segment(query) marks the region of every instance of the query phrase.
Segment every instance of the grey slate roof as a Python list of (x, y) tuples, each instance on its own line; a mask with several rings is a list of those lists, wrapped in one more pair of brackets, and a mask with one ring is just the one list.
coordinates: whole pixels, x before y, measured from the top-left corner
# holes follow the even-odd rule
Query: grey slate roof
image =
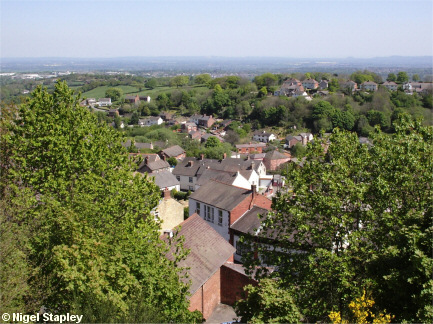
[(259, 214), (261, 218), (262, 217), (268, 214), (268, 210), (261, 208), (257, 206), (253, 206), (252, 208), (236, 221), (232, 224), (230, 228), (237, 231), (242, 233), (247, 234), (255, 235), (261, 224), (259, 217)]
[[(186, 258), (178, 263), (179, 267), (188, 268), (189, 278), (181, 278), (185, 282), (191, 281), (191, 285), (189, 291), (192, 296), (198, 289), (212, 277), (235, 251), (235, 248), (213, 229), (209, 224), (196, 214), (194, 214), (179, 225), (180, 229), (179, 234), (184, 237), (184, 241), (183, 245), (185, 249), (191, 250)], [(175, 254), (174, 247), (170, 252)], [(168, 258), (174, 258), (169, 255)]]
[(173, 145), (175, 146), (172, 146), (163, 150), (162, 149), (162, 154), (163, 153), (169, 157), (175, 157), (184, 153), (186, 152), (178, 145)]
[[(174, 175), (191, 176), (191, 177), (196, 176), (200, 168), (200, 167), (204, 167), (209, 164), (213, 162), (216, 162), (218, 160), (209, 159), (205, 159), (201, 160), (194, 157), (186, 157), (182, 162), (178, 163), (172, 172)], [(191, 167), (189, 164), (192, 162), (192, 163)]]
[(206, 169), (201, 175), (196, 182), (196, 186), (197, 185), (201, 186), (206, 184), (209, 180), (214, 180), (227, 184), (233, 184), (234, 180), (236, 179), (237, 173), (211, 169)]
[(150, 161), (146, 164), (140, 165), (139, 169), (136, 171), (141, 172), (146, 172), (148, 168), (151, 172), (158, 170), (168, 168), (166, 169), (170, 168), (170, 165), (166, 161), (159, 159), (161, 160), (158, 160), (150, 162)]
[(169, 171), (161, 171), (157, 173), (149, 173), (149, 176), (154, 178), (154, 181), (156, 185), (162, 189), (173, 186), (179, 185), (179, 182), (173, 174)]
[(264, 158), (264, 159), (269, 160), (289, 159), (290, 159), (289, 157), (283, 154), (276, 150), (268, 152), (267, 152)]
[(230, 211), (240, 204), (241, 202), (252, 194), (251, 190), (248, 190), (218, 182), (214, 180), (209, 180), (206, 184), (202, 186), (193, 193), (190, 198), (209, 205), (225, 210)]

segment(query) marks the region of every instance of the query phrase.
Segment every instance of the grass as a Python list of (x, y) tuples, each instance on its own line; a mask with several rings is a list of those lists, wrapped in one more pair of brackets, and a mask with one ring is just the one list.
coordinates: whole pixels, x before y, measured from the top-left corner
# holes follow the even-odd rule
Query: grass
[[(161, 93), (168, 93), (172, 92), (176, 90), (183, 91), (188, 91), (193, 89), (200, 93), (200, 92), (204, 92), (210, 90), (204, 86), (186, 86), (178, 88), (165, 86), (155, 88), (151, 90), (147, 89), (140, 92), (136, 87), (130, 86), (121, 85), (119, 86), (114, 86), (117, 88), (122, 88), (124, 95), (137, 95), (135, 94), (143, 95), (147, 95), (154, 99)], [(112, 88), (112, 86), (101, 86), (86, 92), (82, 94), (82, 97), (89, 98), (96, 98), (96, 99), (105, 97), (105, 92), (108, 88)]]

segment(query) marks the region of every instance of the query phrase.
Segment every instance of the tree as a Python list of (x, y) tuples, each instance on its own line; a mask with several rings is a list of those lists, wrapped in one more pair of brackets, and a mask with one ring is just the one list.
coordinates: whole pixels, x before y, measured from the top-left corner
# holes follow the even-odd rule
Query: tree
[(173, 77), (170, 81), (170, 86), (175, 86), (177, 87), (187, 85), (189, 81), (189, 77), (187, 76), (180, 75)]
[(105, 93), (105, 97), (110, 98), (111, 98), (112, 101), (119, 101), (123, 95), (123, 90), (120, 88), (108, 88)]
[[(273, 203), (274, 213), (263, 220), (260, 233), (275, 240), (272, 246), (249, 242), (255, 247), (244, 263), (248, 269), (256, 271), (256, 277), (276, 277), (281, 279), (282, 286), (290, 292), (306, 322), (326, 321), (330, 310), (340, 312), (342, 318), (348, 318), (351, 311), (347, 304), (355, 296), (362, 296), (364, 289), (374, 295), (378, 309), (385, 309), (396, 316), (394, 322), (431, 322), (433, 318), (433, 308), (431, 304), (433, 261), (431, 257), (433, 244), (431, 217), (433, 210), (432, 167), (433, 145), (433, 128), (424, 126), (407, 115), (401, 115), (394, 125), (395, 133), (386, 135), (377, 129), (371, 136), (373, 146), (360, 144), (356, 134), (335, 129), (328, 142), (318, 140), (311, 144), (302, 167), (293, 167), (284, 174), (294, 193), (278, 193)], [(253, 253), (266, 256), (266, 265), (277, 267), (273, 273), (266, 273), (266, 268), (255, 268), (260, 261), (252, 257)]]
[(239, 300), (235, 306), (237, 315), (241, 317), (241, 323), (296, 323), (301, 321), (302, 317), (295, 303), (293, 298), (287, 290), (279, 287), (280, 282), (270, 279), (264, 279), (260, 281), (258, 286), (249, 285), (244, 288), (247, 293), (247, 298)]
[(205, 147), (208, 148), (216, 148), (220, 146), (221, 144), (219, 140), (214, 136), (210, 136), (205, 143)]
[(305, 156), (307, 150), (306, 146), (302, 145), (302, 143), (298, 142), (291, 148), (291, 154), (295, 157), (299, 159)]
[(157, 83), (156, 79), (152, 78), (153, 79), (149, 79), (145, 84), (146, 87), (150, 89), (154, 89), (157, 85)]
[[(197, 321), (197, 316), (187, 310), (188, 304), (186, 297), (188, 286), (178, 281), (181, 270), (175, 265), (185, 254), (177, 239), (169, 242), (159, 240), (159, 225), (149, 213), (159, 199), (159, 190), (149, 177), (133, 176), (133, 165), (121, 143), (123, 139), (118, 131), (97, 122), (97, 117), (79, 105), (80, 97), (75, 97), (65, 83), (56, 83), (53, 94), (39, 86), (32, 94), (32, 98), (19, 108), (19, 122), (12, 120), (6, 124), (5, 148), (10, 160), (4, 167), (5, 174), (2, 178), (2, 191), (12, 192), (6, 203), (13, 206), (19, 204), (17, 223), (31, 230), (26, 258), (32, 274), (27, 280), (30, 287), (26, 300), (38, 301), (31, 311), (37, 311), (42, 305), (55, 312), (82, 311), (76, 305), (90, 305), (101, 316), (93, 320), (100, 322), (108, 319), (101, 315), (103, 310), (109, 308), (111, 320), (132, 319), (132, 313), (139, 310), (161, 309), (158, 319), (162, 321)], [(20, 201), (20, 196), (23, 191), (31, 193), (24, 205)], [(171, 246), (179, 252), (175, 257), (167, 258)], [(140, 321), (148, 321), (152, 319), (140, 317)]]
[(418, 74), (413, 74), (412, 77), (412, 81), (416, 82), (420, 81), (420, 78)]
[(209, 85), (212, 79), (210, 75), (211, 74), (199, 74), (201, 75), (197, 75), (194, 80), (196, 84), (200, 84)]
[(389, 73), (387, 79), (387, 81), (393, 82), (397, 81), (397, 76), (393, 73)]
[(398, 72), (397, 77), (397, 82), (400, 83), (404, 83), (408, 82), (409, 78), (406, 72), (400, 71), (402, 72)]

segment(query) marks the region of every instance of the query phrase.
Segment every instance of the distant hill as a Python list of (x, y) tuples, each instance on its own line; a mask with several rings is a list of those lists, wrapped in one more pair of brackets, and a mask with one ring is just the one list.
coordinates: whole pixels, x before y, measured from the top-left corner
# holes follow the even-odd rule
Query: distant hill
[(128, 57), (106, 58), (2, 58), (0, 68), (1, 72), (14, 72), (73, 71), (81, 72), (94, 71), (167, 71), (174, 72), (178, 71), (196, 73), (211, 72), (252, 72), (256, 73), (271, 72), (275, 73), (293, 71), (322, 71), (326, 72), (343, 71), (358, 69), (372, 69), (391, 68), (404, 70), (413, 69), (432, 69), (433, 56), (391, 56), (389, 57), (357, 58), (295, 58), (273, 57)]

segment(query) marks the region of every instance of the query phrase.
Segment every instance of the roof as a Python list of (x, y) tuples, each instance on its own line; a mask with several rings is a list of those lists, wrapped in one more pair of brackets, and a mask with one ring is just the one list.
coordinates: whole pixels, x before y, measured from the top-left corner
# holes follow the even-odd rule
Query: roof
[(361, 84), (366, 85), (376, 85), (378, 84), (372, 81), (366, 81)]
[(186, 152), (178, 145), (173, 145), (175, 146), (172, 146), (163, 150), (162, 149), (162, 154), (163, 153), (169, 157), (175, 157), (184, 153)]
[[(205, 221), (195, 213), (179, 225), (178, 229), (180, 228), (179, 234), (184, 237), (183, 248), (191, 250), (186, 258), (178, 263), (178, 267), (188, 268), (187, 272), (190, 277), (181, 279), (187, 283), (191, 279), (191, 285), (189, 291), (191, 295), (193, 294), (217, 272), (220, 268), (235, 252), (235, 248), (229, 243), (219, 234)], [(175, 247), (172, 247), (171, 254), (175, 253)]]
[[(111, 102), (111, 98), (99, 98), (98, 101), (101, 102)], [(88, 100), (90, 100), (89, 98)]]
[(146, 143), (136, 142), (135, 145), (136, 148), (141, 149), (152, 149), (153, 147), (152, 143)]
[(179, 185), (179, 182), (174, 175), (172, 175), (170, 171), (161, 171), (157, 173), (150, 173), (149, 176), (154, 178), (154, 181), (156, 185), (162, 189), (173, 186)]
[(164, 160), (159, 159), (161, 160), (150, 161), (146, 164), (141, 164), (138, 170), (138, 172), (145, 172), (146, 167), (152, 171), (157, 170), (168, 168), (171, 166)]
[(226, 184), (213, 180), (209, 180), (206, 184), (202, 186), (193, 193), (190, 198), (198, 201), (224, 210), (231, 211), (237, 206), (245, 199), (251, 196), (252, 192), (249, 190), (233, 186)]
[(248, 144), (238, 144), (237, 143), (236, 148), (241, 148), (258, 147), (266, 147), (266, 144), (264, 143), (250, 143)]
[(236, 179), (238, 175), (237, 172), (224, 171), (222, 170), (206, 169), (201, 175), (196, 182), (196, 185), (200, 186), (204, 185), (210, 180), (214, 180), (227, 184), (233, 184), (233, 183)]
[(136, 97), (136, 96), (127, 95), (126, 94), (125, 99), (134, 99), (135, 101)]
[(292, 140), (293, 139), (295, 139), (299, 141), (302, 141), (302, 137), (298, 135), (297, 136), (289, 135), (286, 137), (286, 142), (288, 142)]
[(258, 135), (256, 136), (270, 137), (272, 135), (276, 136), (272, 133), (268, 133), (264, 131), (259, 131), (261, 130), (254, 132), (253, 134), (254, 136)]
[(289, 160), (290, 158), (287, 156), (283, 154), (276, 150), (268, 152), (267, 152), (264, 158), (264, 159), (269, 160), (274, 160), (285, 159)]
[(190, 177), (196, 176), (200, 167), (204, 167), (204, 166), (217, 161), (218, 160), (209, 159), (205, 159), (201, 160), (194, 157), (186, 157), (182, 162), (178, 163), (172, 172), (175, 175), (192, 176)]
[(261, 222), (259, 216), (264, 216), (268, 214), (268, 210), (261, 208), (257, 206), (253, 206), (253, 208), (248, 211), (230, 226), (230, 228), (237, 231), (245, 234), (249, 234), (256, 235), (257, 231), (261, 226)]

